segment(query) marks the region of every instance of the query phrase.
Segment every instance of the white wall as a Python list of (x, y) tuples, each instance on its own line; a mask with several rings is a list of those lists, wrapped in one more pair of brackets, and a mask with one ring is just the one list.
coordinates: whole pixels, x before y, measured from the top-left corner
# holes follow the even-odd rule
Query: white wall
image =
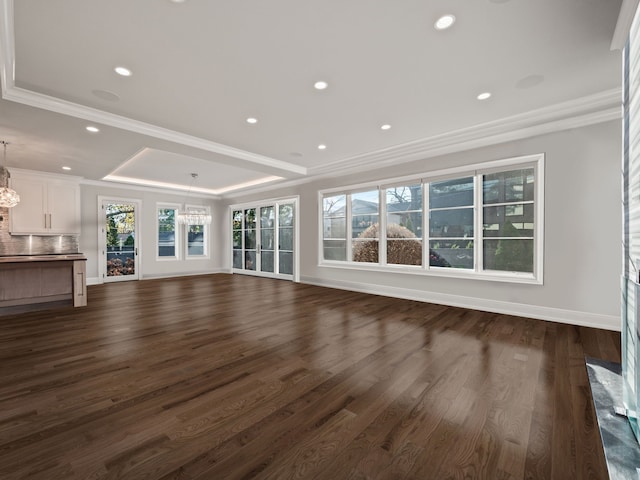
[(140, 270), (143, 278), (185, 275), (220, 271), (222, 251), (220, 245), (223, 236), (216, 226), (224, 222), (221, 212), (226, 211), (218, 201), (189, 196), (189, 205), (206, 205), (211, 208), (213, 220), (210, 230), (210, 254), (208, 259), (195, 259), (172, 261), (157, 261), (156, 207), (158, 202), (184, 204), (185, 194), (162, 193), (157, 191), (139, 190), (82, 184), (81, 189), (81, 199), (82, 231), (79, 240), (79, 250), (87, 256), (87, 277), (90, 283), (100, 282), (99, 276), (99, 264), (102, 260), (98, 247), (98, 196), (140, 200), (142, 209), (138, 217), (140, 237), (138, 243), (141, 266)]
[[(305, 282), (377, 293), (557, 321), (620, 330), (621, 220), (621, 186), (620, 182), (621, 142), (621, 121), (614, 121), (434, 158), (338, 178), (327, 179), (296, 187), (225, 200), (227, 205), (273, 197), (300, 195), (301, 249), (301, 281)], [(318, 265), (318, 218), (317, 195), (318, 190), (518, 156), (538, 153), (546, 153), (544, 285), (534, 285), (403, 274), (322, 267)], [(224, 226), (226, 238), (230, 236), (228, 224)]]

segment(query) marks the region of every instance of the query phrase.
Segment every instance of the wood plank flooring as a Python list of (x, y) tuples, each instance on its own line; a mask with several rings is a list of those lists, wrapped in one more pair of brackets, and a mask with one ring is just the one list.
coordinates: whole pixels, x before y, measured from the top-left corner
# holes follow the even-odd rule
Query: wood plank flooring
[(0, 477), (4, 479), (136, 479), (421, 479), (605, 479), (606, 471), (583, 355), (620, 362), (619, 333), (245, 276), (220, 274), (204, 276), (89, 286), (89, 305), (0, 317)]

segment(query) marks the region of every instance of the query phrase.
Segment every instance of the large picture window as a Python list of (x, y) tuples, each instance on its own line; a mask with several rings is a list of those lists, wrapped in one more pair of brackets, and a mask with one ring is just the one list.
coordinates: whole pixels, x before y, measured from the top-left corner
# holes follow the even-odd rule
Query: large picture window
[(466, 276), (496, 280), (542, 283), (543, 187), (544, 155), (534, 155), (425, 174), (418, 180), (388, 180), (381, 183), (384, 187), (360, 185), (342, 189), (320, 192), (321, 216), (321, 265), (344, 266), (364, 268), (384, 268), (453, 276)]

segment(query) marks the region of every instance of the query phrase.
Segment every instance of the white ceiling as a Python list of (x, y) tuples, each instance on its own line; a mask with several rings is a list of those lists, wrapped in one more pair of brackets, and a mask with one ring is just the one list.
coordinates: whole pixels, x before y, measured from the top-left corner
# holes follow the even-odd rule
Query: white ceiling
[[(621, 52), (609, 50), (621, 2), (617, 0), (235, 0), (187, 0), (182, 4), (164, 0), (0, 0), (0, 31), (3, 98), (0, 102), (0, 139), (9, 141), (8, 165), (58, 173), (64, 164), (73, 168), (69, 173), (96, 181), (110, 176), (189, 187), (192, 172), (200, 173), (196, 186), (220, 195), (261, 181), (282, 182), (425, 157), (457, 148), (513, 138), (527, 131), (619, 118)], [(454, 13), (457, 22), (449, 30), (437, 31), (432, 26), (443, 13)], [(121, 77), (112, 70), (120, 64), (133, 70), (132, 77)], [(330, 85), (320, 92), (312, 85), (322, 79)], [(482, 102), (475, 97), (486, 90), (493, 96)], [(93, 135), (84, 130), (89, 123), (101, 130)], [(259, 119), (253, 126), (245, 122), (248, 116)]]

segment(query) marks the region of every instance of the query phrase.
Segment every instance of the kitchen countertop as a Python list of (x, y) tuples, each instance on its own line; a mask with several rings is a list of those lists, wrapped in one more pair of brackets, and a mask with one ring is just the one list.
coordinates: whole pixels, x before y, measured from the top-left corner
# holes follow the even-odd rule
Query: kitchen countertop
[(70, 254), (48, 254), (26, 255), (0, 256), (0, 263), (40, 262), (64, 261), (87, 260), (83, 253), (72, 253)]

